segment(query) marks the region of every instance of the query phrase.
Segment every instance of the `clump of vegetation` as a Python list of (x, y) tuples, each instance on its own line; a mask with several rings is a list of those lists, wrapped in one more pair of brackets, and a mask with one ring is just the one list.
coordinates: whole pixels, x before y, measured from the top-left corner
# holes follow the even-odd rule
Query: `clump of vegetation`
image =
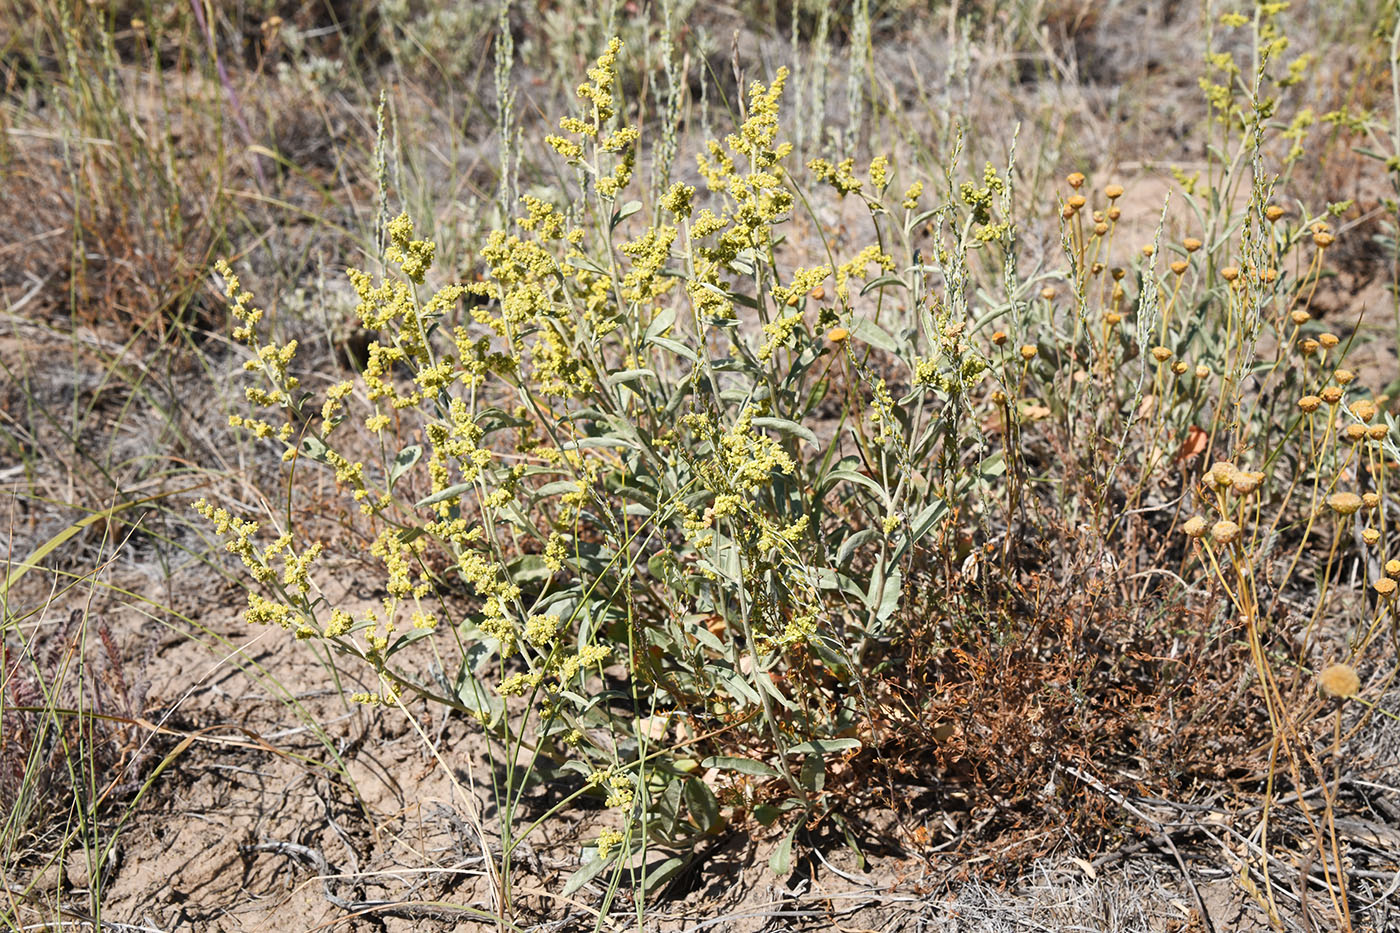
[[(629, 891), (637, 908), (686, 876), (718, 836), (746, 829), (773, 840), (769, 868), (783, 877), (823, 838), (869, 849), (863, 811), (878, 800), (907, 817), (906, 785), (925, 787), (949, 828), (907, 830), (909, 849), (997, 842), (988, 871), (1013, 871), (1054, 843), (1100, 849), (1148, 832), (1181, 860), (1160, 809), (1210, 788), (1255, 805), (1234, 844), (1218, 848), (1262, 918), (1283, 930), (1297, 913), (1355, 930), (1359, 873), (1342, 818), (1345, 759), (1393, 686), (1397, 656), (1393, 385), (1360, 320), (1325, 301), (1359, 236), (1356, 206), (1304, 171), (1322, 125), (1390, 168), (1384, 120), (1345, 107), (1314, 114), (1316, 55), (1291, 51), (1284, 3), (1210, 15), (1199, 82), (1203, 159), (1162, 185), (1126, 177), (1081, 139), (1047, 155), (1044, 129), (1007, 128), (992, 145), (969, 121), (940, 123), (933, 148), (877, 90), (873, 35), (916, 15), (908, 7), (752, 12), (782, 35), (793, 65), (744, 76), (736, 39), (731, 85), (710, 45), (681, 34), (693, 6), (677, 0), (609, 42), (616, 11), (587, 20), (528, 87), (570, 86), (569, 67), (586, 69), (556, 124), (531, 123), (517, 54), (568, 9), (523, 26), (509, 4), (457, 13), (405, 4), (346, 18), (344, 60), (457, 77), (486, 61), (476, 40), (490, 28), (495, 99), (474, 111), (432, 171), (412, 161), (413, 124), (384, 91), (345, 90), (374, 145), (309, 171), (253, 139), (278, 116), (243, 113), (256, 83), (275, 72), (304, 90), (344, 86), (318, 24), (271, 4), (227, 26), (176, 10), (104, 13), (130, 46), (99, 44), (111, 80), (167, 19), (210, 50), (208, 80), (185, 114), (228, 113), (245, 159), (181, 164), (172, 137), (149, 150), (156, 185), (130, 228), (75, 205), (69, 298), (75, 335), (86, 321), (88, 231), (123, 230), (148, 293), (108, 301), (135, 312), (128, 326), (188, 355), (201, 385), (234, 353), (246, 376), (231, 416), (236, 458), (215, 442), (169, 455), (219, 463), (161, 474), (160, 529), (121, 529), (159, 554), (194, 554), (237, 582), (249, 625), (284, 629), (314, 655), (354, 715), (403, 718), (456, 783), (458, 764), (421, 722), (459, 718), (485, 737), (494, 765), (490, 807), (460, 795), (485, 859), (494, 917), (523, 914), (521, 872), (544, 828), (587, 814), (559, 898), (592, 891), (601, 918)], [(95, 723), (139, 721), (139, 697), (116, 717), (87, 708), (34, 720), (66, 695), (8, 678), (1, 739), (27, 747), (9, 799), (27, 801), (65, 737), (96, 750)], [(350, 248), (325, 264), (299, 239), (290, 282), (257, 249), (212, 263), (209, 256), (264, 226), (233, 203), (271, 204), (301, 219), (327, 211)], [(66, 112), (127, 146), (144, 124), (115, 99), (81, 94), (82, 20), (54, 19), (34, 35), (68, 55)], [(1037, 48), (1036, 22), (1058, 29), (1048, 60), (1091, 41), (1096, 20), (1057, 9), (1007, 18), (988, 7), (949, 32), (956, 54), (979, 28), (1014, 50)], [(130, 506), (157, 456), (108, 456), (69, 469)], [(12, 439), (30, 474), (53, 431), (77, 449), (93, 429), (102, 389), (65, 424)], [(105, 359), (124, 411), (148, 390), (117, 353)], [(5, 635), (37, 658), (39, 631), (6, 607)], [(116, 165), (99, 146), (70, 167), (94, 186)], [(969, 64), (953, 54), (943, 94), (970, 93)], [(332, 772), (349, 781), (338, 746), (309, 718)], [(199, 170), (216, 183), (197, 211), (185, 189)], [(453, 180), (441, 206), (423, 181), (437, 170)], [(231, 344), (217, 331), (215, 287), (229, 310)], [(137, 771), (129, 746), (97, 770)], [(1400, 27), (1381, 22), (1375, 42), (1400, 42)], [(1304, 894), (1279, 871), (1301, 860)], [(210, 527), (231, 562), (201, 549)], [(283, 216), (266, 236), (297, 238)], [(838, 53), (844, 88), (827, 86)], [(371, 595), (346, 588), (347, 565)]]

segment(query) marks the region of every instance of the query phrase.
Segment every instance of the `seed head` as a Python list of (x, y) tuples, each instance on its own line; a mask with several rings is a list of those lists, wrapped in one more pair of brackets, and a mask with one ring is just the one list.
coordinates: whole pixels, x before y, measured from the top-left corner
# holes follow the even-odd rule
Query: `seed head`
[(1109, 225), (1104, 222), (1100, 221), (1095, 224), (1094, 233), (1097, 236), (1102, 237), (1106, 236), (1109, 230)]
[(1340, 343), (1339, 339), (1336, 335), (1329, 332), (1320, 334), (1317, 339), (1323, 348), (1327, 349), (1331, 349), (1335, 347)]
[(1115, 282), (1121, 281), (1125, 275), (1125, 270), (1121, 267), (1112, 267), (1110, 270), (1110, 274)]
[(1338, 369), (1334, 374), (1334, 378), (1338, 385), (1346, 386), (1355, 380), (1355, 375), (1351, 370), (1345, 369)]
[(1123, 187), (1118, 184), (1108, 184), (1104, 191), (1107, 198), (1112, 202), (1123, 195), (1124, 191)]
[(1380, 541), (1381, 534), (1377, 529), (1368, 527), (1362, 531), (1362, 537), (1364, 542), (1369, 546), (1374, 546)]
[(1339, 403), (1343, 396), (1343, 392), (1341, 388), (1336, 386), (1329, 386), (1322, 389), (1320, 393), (1322, 400), (1331, 405), (1335, 405)]
[(1077, 190), (1084, 184), (1085, 180), (1084, 174), (1080, 172), (1073, 172), (1068, 175), (1066, 180), (1070, 187)]
[(1307, 311), (1298, 309), (1290, 312), (1290, 318), (1293, 324), (1300, 326), (1310, 320), (1311, 316)]
[(1221, 277), (1228, 282), (1233, 282), (1238, 278), (1240, 273), (1238, 268), (1233, 266), (1225, 266), (1220, 271)]
[(1327, 501), (1329, 507), (1342, 516), (1349, 516), (1357, 512), (1363, 506), (1363, 501), (1359, 495), (1351, 492), (1339, 492), (1331, 495)]
[(1332, 234), (1325, 232), (1319, 232), (1314, 234), (1313, 241), (1319, 249), (1324, 249), (1329, 246), (1334, 242), (1334, 238)]
[(1193, 516), (1183, 524), (1182, 529), (1185, 534), (1194, 539), (1198, 539), (1202, 537), (1206, 534), (1208, 527), (1207, 522), (1203, 517), (1197, 516)]
[(1309, 227), (1310, 231), (1315, 234), (1320, 233), (1330, 232), (1330, 226), (1324, 221), (1319, 220), (1313, 222)]
[(1368, 509), (1374, 509), (1380, 502), (1379, 494), (1372, 492), (1362, 494), (1363, 505)]
[(1090, 268), (1091, 274), (1096, 276), (1102, 273), (1105, 267), (1103, 263), (1099, 262), (1094, 262)]
[(1202, 380), (1206, 379), (1210, 374), (1210, 369), (1205, 363), (1198, 363), (1194, 370), (1195, 377)]
[(1200, 239), (1193, 237), (1189, 237), (1184, 240), (1182, 245), (1188, 253), (1193, 253), (1199, 250), (1204, 245)]
[(1041, 298), (1048, 301), (1053, 299), (1055, 297), (1056, 293), (1055, 289), (1051, 286), (1046, 286), (1041, 289), (1040, 294)]
[(1366, 439), (1367, 435), (1367, 429), (1365, 425), (1357, 423), (1353, 423), (1348, 425), (1345, 432), (1348, 439), (1354, 443), (1358, 443)]
[(1171, 359), (1172, 355), (1172, 351), (1168, 348), (1164, 346), (1158, 346), (1153, 348), (1151, 352), (1153, 357), (1160, 363), (1164, 363)]
[(1236, 541), (1241, 533), (1241, 527), (1235, 522), (1228, 520), (1222, 520), (1216, 522), (1211, 528), (1210, 534), (1213, 541), (1220, 546), (1228, 545)]
[(1383, 424), (1376, 424), (1370, 426), (1367, 431), (1368, 436), (1371, 440), (1378, 441), (1382, 441), (1387, 437), (1389, 429), (1387, 425)]
[(1400, 577), (1400, 559), (1391, 559), (1385, 563), (1384, 568), (1385, 572), (1390, 576), (1395, 577)]
[(1074, 217), (1075, 211), (1076, 210), (1066, 203), (1061, 210), (1061, 218), (1068, 220)]
[(1314, 395), (1306, 395), (1298, 400), (1298, 406), (1304, 413), (1311, 413), (1317, 410), (1322, 403), (1322, 399)]
[(1308, 337), (1299, 343), (1300, 352), (1305, 356), (1312, 356), (1317, 352), (1319, 345), (1317, 341)]
[(1284, 216), (1284, 209), (1277, 205), (1270, 205), (1265, 210), (1265, 217), (1272, 223), (1276, 222)]
[(1028, 362), (1036, 356), (1038, 352), (1036, 346), (1028, 344), (1020, 347), (1020, 354), (1024, 360)]
[(1393, 596), (1397, 588), (1397, 584), (1395, 580), (1388, 577), (1383, 577), (1378, 579), (1372, 584), (1374, 589), (1381, 597), (1386, 598)]
[(1176, 375), (1180, 376), (1186, 372), (1188, 368), (1188, 364), (1183, 360), (1177, 360), (1172, 365), (1172, 372)]
[(1117, 221), (1121, 216), (1121, 209), (1116, 206), (1111, 206), (1106, 213), (1107, 218), (1111, 221)]
[(1118, 325), (1121, 321), (1121, 315), (1115, 312), (1110, 312), (1105, 315), (1105, 323), (1110, 327)]
[(1075, 194), (1071, 196), (1067, 201), (1067, 205), (1076, 211), (1084, 207), (1086, 203), (1086, 198), (1082, 195)]
[(1002, 330), (998, 330), (993, 333), (992, 338), (993, 343), (997, 346), (1002, 346), (1007, 342), (1008, 336), (1006, 332)]
[(1344, 699), (1355, 695), (1360, 689), (1359, 677), (1355, 669), (1348, 665), (1339, 663), (1331, 665), (1321, 672), (1318, 679), (1319, 687), (1323, 694), (1333, 698)]

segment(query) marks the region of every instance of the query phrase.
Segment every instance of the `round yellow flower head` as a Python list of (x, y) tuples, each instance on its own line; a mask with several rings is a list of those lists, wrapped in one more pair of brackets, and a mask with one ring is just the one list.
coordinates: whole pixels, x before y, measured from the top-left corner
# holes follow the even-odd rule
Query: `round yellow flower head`
[(1363, 504), (1362, 497), (1352, 492), (1336, 492), (1328, 498), (1327, 503), (1332, 510), (1343, 516), (1349, 516), (1359, 511)]
[(834, 327), (827, 332), (827, 339), (834, 343), (839, 343), (843, 342), (849, 338), (849, 332), (846, 328), (840, 327)]
[(1227, 545), (1236, 541), (1240, 536), (1242, 529), (1237, 523), (1229, 520), (1222, 520), (1216, 522), (1211, 528), (1210, 534), (1213, 541), (1219, 545)]
[(1202, 517), (1198, 516), (1193, 516), (1184, 523), (1182, 527), (1183, 532), (1189, 537), (1196, 539), (1203, 537), (1206, 533), (1208, 528), (1206, 520)]
[(1212, 465), (1209, 474), (1209, 479), (1216, 488), (1223, 489), (1231, 486), (1236, 472), (1235, 466), (1227, 461), (1218, 461)]
[(1123, 195), (1124, 191), (1123, 187), (1118, 184), (1108, 184), (1104, 191), (1107, 198), (1111, 201), (1115, 200)]
[(1397, 588), (1397, 584), (1395, 580), (1388, 577), (1383, 577), (1378, 579), (1373, 583), (1373, 587), (1381, 597), (1390, 597), (1394, 595)]
[(1340, 663), (1331, 665), (1322, 671), (1318, 678), (1318, 683), (1322, 693), (1328, 696), (1340, 699), (1344, 699), (1355, 695), (1360, 690), (1360, 679), (1354, 668), (1349, 665)]
[(1085, 177), (1083, 173), (1079, 172), (1073, 172), (1068, 175), (1066, 180), (1070, 187), (1077, 190), (1085, 183)]
[(1377, 407), (1373, 401), (1366, 399), (1354, 401), (1349, 407), (1350, 412), (1361, 421), (1369, 423), (1373, 420), (1377, 412)]

